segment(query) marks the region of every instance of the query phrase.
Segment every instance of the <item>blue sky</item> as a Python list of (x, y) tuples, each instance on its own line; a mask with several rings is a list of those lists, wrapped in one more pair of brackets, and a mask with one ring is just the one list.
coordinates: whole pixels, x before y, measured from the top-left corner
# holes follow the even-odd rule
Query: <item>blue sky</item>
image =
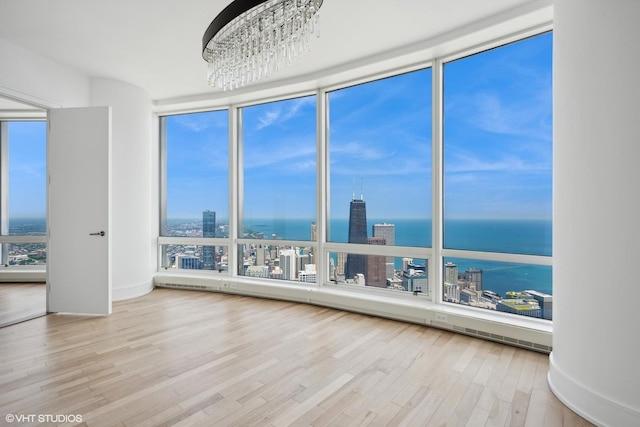
[[(445, 64), (444, 111), (445, 218), (551, 218), (552, 160), (551, 37), (549, 33)], [(347, 218), (351, 196), (360, 197), (362, 183), (369, 218), (431, 218), (431, 69), (427, 69), (335, 91), (329, 94), (330, 218)], [(245, 218), (316, 218), (316, 99), (311, 96), (242, 108), (244, 205)], [(199, 217), (204, 209), (216, 210), (220, 219), (228, 216), (228, 115), (226, 111), (171, 116), (167, 120), (168, 156), (168, 217)]]
[[(444, 73), (444, 156), (445, 218), (551, 218), (552, 180), (552, 127), (551, 58), (552, 35), (548, 33), (445, 64)], [(351, 196), (360, 197), (362, 183), (369, 218), (430, 218), (431, 211), (431, 69), (426, 69), (329, 93), (329, 202), (331, 218), (347, 218)], [(316, 125), (315, 96), (311, 96), (242, 108), (244, 150), (243, 173), (245, 192), (243, 203), (246, 218), (315, 218), (316, 202)], [(219, 111), (171, 116), (167, 118), (168, 218), (198, 218), (205, 209), (216, 210), (220, 219), (228, 217), (228, 111)], [(10, 130), (10, 216), (15, 217), (44, 216), (46, 208), (46, 128), (44, 122), (11, 122)]]
[(316, 100), (315, 96), (300, 98), (242, 108), (244, 155), (243, 168), (244, 174), (244, 213), (247, 220), (257, 218), (315, 218), (316, 204)]
[(9, 218), (44, 218), (46, 214), (46, 126), (45, 122), (10, 122), (9, 128)]
[(228, 110), (170, 116), (166, 118), (167, 158), (167, 218), (201, 218), (204, 210), (216, 211), (219, 218), (228, 217), (228, 188), (229, 184), (228, 173)]
[(445, 64), (444, 110), (445, 217), (458, 218), (523, 218), (550, 219), (552, 210), (552, 91), (551, 58), (552, 34), (548, 33), (539, 36)]
[(367, 205), (367, 217), (382, 219), (415, 218), (430, 218), (431, 211), (431, 69), (425, 69), (329, 93), (330, 184), (330, 214), (332, 218), (348, 218), (350, 202), (354, 194), (358, 200), (362, 194)]

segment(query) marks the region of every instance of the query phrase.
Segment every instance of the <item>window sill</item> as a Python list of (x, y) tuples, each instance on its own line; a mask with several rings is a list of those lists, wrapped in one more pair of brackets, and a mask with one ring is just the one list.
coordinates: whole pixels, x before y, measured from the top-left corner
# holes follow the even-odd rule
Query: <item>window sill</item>
[(14, 266), (0, 267), (0, 282), (46, 282), (46, 265), (26, 265), (24, 266), (16, 265)]

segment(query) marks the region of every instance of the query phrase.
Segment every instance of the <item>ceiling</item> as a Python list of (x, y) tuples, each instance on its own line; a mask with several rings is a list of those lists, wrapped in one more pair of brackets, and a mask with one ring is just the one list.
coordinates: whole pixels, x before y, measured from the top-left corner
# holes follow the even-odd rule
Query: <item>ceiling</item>
[[(201, 56), (201, 38), (209, 23), (231, 0), (1, 0), (0, 5), (0, 38), (74, 68), (90, 76), (112, 78), (133, 84), (147, 91), (153, 100), (165, 100), (179, 97), (208, 94), (215, 90), (205, 84), (206, 65)], [(272, 75), (270, 79), (278, 81), (330, 69), (381, 53), (395, 50), (407, 45), (429, 39), (532, 1), (525, 0), (325, 0), (321, 10), (321, 37), (313, 41), (311, 51), (287, 69)]]

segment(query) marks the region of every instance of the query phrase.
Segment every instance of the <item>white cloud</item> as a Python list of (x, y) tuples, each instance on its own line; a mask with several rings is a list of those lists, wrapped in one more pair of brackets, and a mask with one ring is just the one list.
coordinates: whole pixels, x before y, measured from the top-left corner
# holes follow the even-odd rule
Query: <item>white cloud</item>
[(226, 119), (226, 115), (216, 114), (218, 112), (208, 112), (210, 113), (194, 114), (188, 114), (173, 116), (173, 119), (181, 126), (193, 132), (201, 132), (210, 128), (220, 128), (225, 127), (229, 124)]
[[(315, 157), (316, 155), (315, 142), (296, 140), (282, 141), (271, 146), (268, 144), (250, 148), (245, 147), (244, 158), (244, 169), (250, 169), (267, 167), (278, 164), (286, 164), (286, 168), (291, 168), (292, 164), (303, 162), (303, 163), (312, 161), (315, 166)], [(284, 168), (282, 172), (287, 171)]]
[[(281, 102), (277, 102), (269, 105), (271, 108), (263, 113), (258, 119), (258, 124), (256, 127), (257, 131), (273, 125), (280, 125), (296, 117), (302, 107), (315, 104), (315, 97), (305, 97), (291, 100), (283, 103)], [(284, 105), (287, 109), (282, 109)]]

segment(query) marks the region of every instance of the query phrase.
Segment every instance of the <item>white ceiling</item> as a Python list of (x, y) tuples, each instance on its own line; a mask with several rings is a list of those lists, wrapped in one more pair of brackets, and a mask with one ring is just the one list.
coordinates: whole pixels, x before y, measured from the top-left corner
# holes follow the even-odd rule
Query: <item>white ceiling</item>
[[(105, 77), (124, 81), (145, 89), (154, 100), (210, 93), (214, 90), (205, 84), (205, 64), (201, 56), (201, 38), (210, 22), (231, 0), (1, 0), (0, 5), (0, 37), (22, 47), (77, 69), (90, 76)], [(321, 10), (321, 37), (314, 41), (310, 52), (288, 69), (273, 75), (270, 79), (279, 80), (326, 70), (440, 35), (503, 11), (532, 2), (527, 0), (325, 0)]]

